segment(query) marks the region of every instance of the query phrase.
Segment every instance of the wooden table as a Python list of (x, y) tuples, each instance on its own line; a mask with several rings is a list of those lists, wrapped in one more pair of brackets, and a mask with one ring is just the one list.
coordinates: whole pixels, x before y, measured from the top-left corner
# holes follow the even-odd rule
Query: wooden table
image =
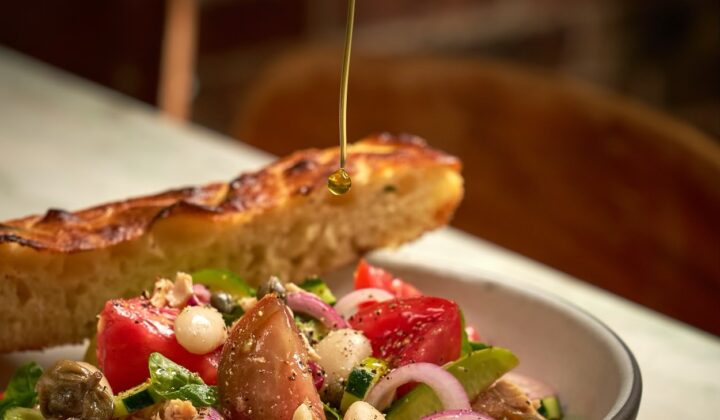
[[(195, 126), (180, 126), (161, 117), (154, 109), (6, 50), (0, 49), (0, 220), (41, 212), (50, 207), (74, 209), (104, 201), (190, 184), (229, 179), (244, 170), (256, 168), (273, 158), (263, 152)], [(636, 355), (642, 371), (644, 387), (639, 419), (717, 419), (720, 394), (720, 340), (714, 337), (610, 294), (487, 242), (448, 228), (428, 235), (396, 252), (405, 259), (430, 261), (483, 273), (513, 282), (526, 283), (570, 300), (602, 320), (623, 338)]]

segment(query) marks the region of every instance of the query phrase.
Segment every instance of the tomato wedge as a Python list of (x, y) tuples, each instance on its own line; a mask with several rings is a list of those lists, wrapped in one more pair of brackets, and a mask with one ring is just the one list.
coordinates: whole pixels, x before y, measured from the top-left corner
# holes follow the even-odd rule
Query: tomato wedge
[(158, 352), (175, 362), (200, 375), (206, 384), (215, 384), (221, 349), (205, 355), (196, 355), (188, 352), (176, 340), (173, 327), (175, 319), (179, 313), (179, 308), (155, 308), (146, 298), (137, 297), (129, 299), (117, 299), (108, 301), (100, 315), (97, 338), (97, 356), (98, 364), (116, 394), (139, 384), (149, 378), (148, 359), (151, 352)]
[(402, 298), (422, 296), (422, 293), (416, 288), (410, 284), (400, 279), (395, 277), (390, 273), (378, 267), (373, 266), (369, 264), (363, 259), (361, 259), (354, 273), (354, 289), (373, 288), (379, 288), (394, 294), (397, 298)]
[(391, 366), (396, 367), (415, 362), (427, 362), (441, 365), (459, 358), (461, 350), (461, 316), (457, 304), (445, 299), (427, 296), (391, 300), (372, 304), (362, 308), (348, 320), (352, 328), (362, 331), (371, 342), (374, 356), (386, 360)]
[(249, 311), (235, 323), (223, 351), (219, 373), (218, 390), (224, 418), (249, 420), (260, 419), (294, 419), (294, 411), (302, 404), (306, 404), (314, 419), (325, 419), (320, 398), (315, 386), (305, 343), (296, 327), (291, 311), (273, 293), (264, 297)]

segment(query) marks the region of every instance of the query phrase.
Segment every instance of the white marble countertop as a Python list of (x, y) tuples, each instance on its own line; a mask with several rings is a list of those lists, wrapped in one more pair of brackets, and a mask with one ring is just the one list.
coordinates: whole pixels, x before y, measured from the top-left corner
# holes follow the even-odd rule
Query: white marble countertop
[[(113, 199), (214, 180), (227, 180), (244, 170), (257, 168), (271, 159), (269, 155), (195, 126), (182, 126), (166, 120), (149, 107), (6, 50), (0, 49), (0, 220), (41, 212), (50, 207), (75, 209)], [(452, 229), (442, 229), (396, 251), (402, 258), (426, 260), (487, 273), (501, 273), (501, 278), (516, 282), (524, 282), (572, 301), (602, 320), (622, 337), (637, 357), (643, 376), (643, 396), (639, 419), (707, 419), (720, 417), (720, 343), (719, 339), (574, 279), (569, 276), (482, 240)]]

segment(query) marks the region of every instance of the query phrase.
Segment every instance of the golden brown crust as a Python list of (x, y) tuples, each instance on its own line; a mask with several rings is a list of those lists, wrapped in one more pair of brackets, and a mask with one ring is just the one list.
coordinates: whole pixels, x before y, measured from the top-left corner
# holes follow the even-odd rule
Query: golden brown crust
[[(338, 155), (337, 148), (323, 150), (311, 149), (295, 153), (256, 172), (244, 174), (226, 184), (217, 183), (168, 191), (163, 193), (110, 203), (74, 212), (52, 209), (43, 215), (35, 215), (0, 223), (0, 245), (14, 243), (40, 251), (70, 253), (99, 249), (139, 238), (150, 230), (157, 220), (182, 215), (212, 219), (220, 219), (259, 212), (293, 196), (303, 196), (318, 188), (325, 188), (327, 176), (337, 169)], [(427, 146), (424, 140), (414, 136), (403, 135), (398, 137), (382, 134), (367, 138), (349, 147), (349, 155), (347, 169), (351, 176), (364, 167), (372, 171), (403, 165), (442, 165), (460, 171), (459, 159)]]

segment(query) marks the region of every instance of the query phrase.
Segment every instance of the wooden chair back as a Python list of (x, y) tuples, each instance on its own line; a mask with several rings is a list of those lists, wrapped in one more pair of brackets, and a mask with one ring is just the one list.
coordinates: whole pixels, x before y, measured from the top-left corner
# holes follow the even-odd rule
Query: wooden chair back
[[(349, 138), (359, 138), (374, 131), (406, 132), (423, 136), (433, 145), (463, 158), (467, 195), (453, 223), (457, 227), (521, 253), (625, 297), (720, 335), (720, 148), (717, 141), (687, 125), (618, 96), (554, 76), (494, 62), (427, 57), (363, 57), (357, 54), (352, 61), (349, 94)], [(280, 155), (305, 147), (334, 145), (337, 141), (337, 101), (341, 55), (339, 51), (311, 50), (285, 56), (265, 71), (238, 110), (233, 134), (238, 138)]]

